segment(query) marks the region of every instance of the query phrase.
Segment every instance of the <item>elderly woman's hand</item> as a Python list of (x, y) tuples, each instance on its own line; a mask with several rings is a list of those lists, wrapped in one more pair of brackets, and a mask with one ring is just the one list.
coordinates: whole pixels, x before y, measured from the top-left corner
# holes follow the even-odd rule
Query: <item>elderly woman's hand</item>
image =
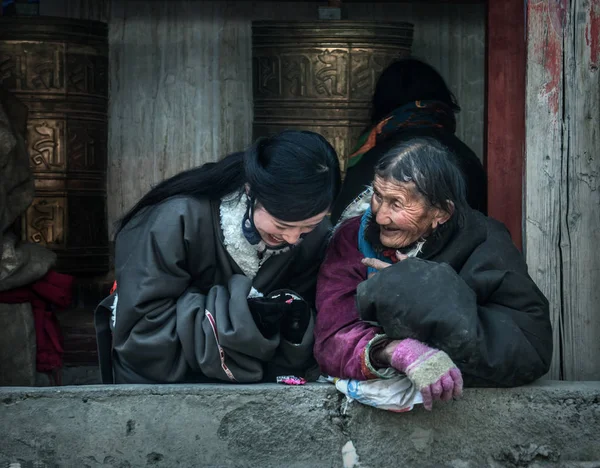
[(385, 363), (406, 374), (409, 378), (421, 392), (425, 409), (431, 410), (433, 401), (438, 400), (447, 401), (453, 398), (459, 398), (462, 394), (463, 385), (462, 374), (445, 352), (432, 348), (414, 339), (406, 339), (402, 340), (393, 340), (380, 350), (376, 358), (380, 362)]
[[(392, 265), (381, 260), (374, 258), (363, 258), (361, 261), (362, 264), (368, 267), (374, 268), (378, 271), (382, 270)], [(396, 252), (396, 256), (399, 262), (409, 257), (408, 256), (397, 251)], [(372, 272), (374, 273), (369, 274), (369, 277), (373, 276), (376, 273)]]

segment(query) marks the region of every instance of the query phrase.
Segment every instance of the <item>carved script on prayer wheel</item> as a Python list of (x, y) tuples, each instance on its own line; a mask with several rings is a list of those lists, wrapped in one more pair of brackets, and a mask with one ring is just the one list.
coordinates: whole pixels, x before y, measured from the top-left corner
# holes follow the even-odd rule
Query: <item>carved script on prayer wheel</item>
[(336, 150), (340, 159), (341, 169), (345, 171), (345, 163), (360, 134), (370, 122), (371, 100), (377, 79), (384, 68), (397, 59), (410, 54), (413, 32), (412, 23), (384, 23), (343, 21), (289, 22), (259, 21), (252, 24), (253, 56), (254, 137), (267, 136), (286, 129), (302, 129), (315, 131), (326, 137)]
[(100, 273), (108, 270), (109, 256), (106, 205), (108, 71), (107, 25), (101, 22), (42, 17), (0, 17), (0, 84), (16, 94), (29, 109), (27, 140), (31, 166), (34, 173), (36, 194), (34, 201), (22, 218), (22, 233), (24, 240), (42, 244), (58, 253), (57, 269), (72, 273)]

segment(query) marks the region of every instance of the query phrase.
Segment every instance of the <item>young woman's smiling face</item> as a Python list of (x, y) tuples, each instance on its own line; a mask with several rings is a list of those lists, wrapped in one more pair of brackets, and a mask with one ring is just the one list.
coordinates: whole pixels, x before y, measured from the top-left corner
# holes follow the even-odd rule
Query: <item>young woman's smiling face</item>
[(420, 239), (426, 237), (439, 225), (444, 223), (450, 218), (449, 214), (438, 208), (431, 206), (423, 195), (419, 193), (413, 182), (400, 182), (375, 176), (373, 184), (374, 192), (371, 201), (371, 208), (374, 218), (380, 229), (380, 241), (385, 247), (397, 249), (408, 246)]
[(299, 241), (301, 236), (310, 232), (316, 228), (319, 223), (323, 220), (328, 211), (325, 211), (305, 220), (294, 222), (282, 221), (272, 216), (258, 203), (254, 210), (253, 222), (262, 239), (268, 246), (275, 247), (284, 244), (294, 245)]

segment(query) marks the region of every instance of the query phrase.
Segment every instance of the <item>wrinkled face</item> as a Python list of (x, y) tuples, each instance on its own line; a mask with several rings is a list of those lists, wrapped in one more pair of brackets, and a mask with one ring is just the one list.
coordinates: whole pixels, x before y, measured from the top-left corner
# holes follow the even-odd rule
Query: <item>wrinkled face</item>
[(420, 239), (428, 236), (435, 228), (449, 219), (450, 215), (441, 209), (431, 206), (419, 192), (413, 182), (401, 182), (384, 179), (376, 175), (373, 184), (374, 192), (371, 201), (371, 210), (380, 229), (380, 241), (385, 247), (397, 249), (408, 246)]
[(258, 203), (254, 210), (254, 215), (253, 220), (256, 228), (264, 242), (269, 246), (273, 247), (281, 245), (285, 243), (293, 245), (299, 241), (301, 235), (311, 232), (323, 220), (327, 213), (326, 211), (303, 221), (293, 222), (282, 221), (272, 216)]

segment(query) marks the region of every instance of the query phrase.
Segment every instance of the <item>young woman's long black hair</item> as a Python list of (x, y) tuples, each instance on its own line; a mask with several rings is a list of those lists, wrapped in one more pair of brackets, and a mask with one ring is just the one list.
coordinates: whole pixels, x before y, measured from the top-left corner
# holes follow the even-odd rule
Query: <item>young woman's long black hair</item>
[(450, 91), (443, 78), (432, 66), (414, 57), (407, 57), (394, 62), (383, 71), (377, 82), (372, 101), (372, 108), (371, 123), (377, 123), (397, 108), (414, 101), (421, 100), (434, 100), (444, 102), (455, 113), (460, 112), (460, 107), (454, 94)]
[(251, 197), (273, 216), (283, 221), (293, 222), (310, 218), (330, 208), (339, 190), (341, 182), (339, 164), (335, 150), (324, 137), (314, 132), (289, 130), (268, 138), (261, 138), (245, 152), (236, 152), (215, 163), (208, 163), (178, 174), (160, 183), (143, 196), (137, 203), (119, 222), (116, 229), (117, 233), (143, 209), (175, 196), (190, 196), (195, 198), (216, 200), (226, 195), (243, 189), (248, 184)]

